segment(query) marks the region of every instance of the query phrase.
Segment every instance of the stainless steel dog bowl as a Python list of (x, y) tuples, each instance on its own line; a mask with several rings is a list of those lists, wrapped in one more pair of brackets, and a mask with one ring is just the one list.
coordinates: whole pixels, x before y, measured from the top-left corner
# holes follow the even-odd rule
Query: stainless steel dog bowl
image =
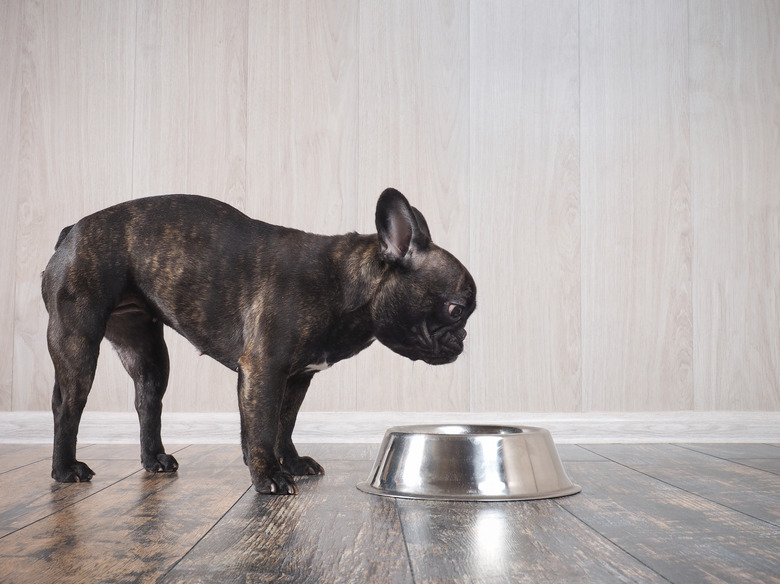
[(403, 498), (470, 501), (495, 501), (526, 500), (559, 497), (577, 493), (582, 489), (570, 481), (564, 470), (550, 433), (543, 428), (525, 427), (470, 425), (419, 425), (394, 427), (387, 430), (375, 462), (367, 481), (358, 485), (358, 489), (371, 494)]

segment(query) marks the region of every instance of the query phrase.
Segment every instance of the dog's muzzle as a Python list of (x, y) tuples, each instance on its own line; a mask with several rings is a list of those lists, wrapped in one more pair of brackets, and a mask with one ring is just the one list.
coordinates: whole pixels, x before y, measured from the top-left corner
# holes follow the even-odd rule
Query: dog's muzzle
[(412, 332), (420, 350), (417, 358), (434, 365), (452, 363), (463, 351), (464, 343), (467, 333), (465, 329), (460, 327), (442, 327), (432, 330), (427, 321), (423, 321), (420, 325), (413, 327)]

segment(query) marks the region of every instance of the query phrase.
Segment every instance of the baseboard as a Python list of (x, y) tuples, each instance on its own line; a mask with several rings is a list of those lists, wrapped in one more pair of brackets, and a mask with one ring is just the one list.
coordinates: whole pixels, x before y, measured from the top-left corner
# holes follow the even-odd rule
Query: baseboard
[[(376, 443), (380, 441), (386, 429), (392, 426), (414, 424), (494, 424), (544, 427), (550, 431), (557, 444), (588, 443), (647, 443), (670, 442), (694, 443), (711, 442), (780, 443), (780, 412), (686, 412), (595, 413), (554, 413), (532, 414), (519, 413), (363, 412), (301, 412), (294, 436), (297, 442)], [(171, 413), (163, 415), (163, 441), (170, 444), (219, 443), (239, 443), (239, 418), (237, 413)], [(79, 443), (138, 443), (138, 421), (134, 413), (85, 412), (79, 434)], [(52, 420), (49, 412), (0, 412), (0, 443), (50, 443), (52, 439)]]

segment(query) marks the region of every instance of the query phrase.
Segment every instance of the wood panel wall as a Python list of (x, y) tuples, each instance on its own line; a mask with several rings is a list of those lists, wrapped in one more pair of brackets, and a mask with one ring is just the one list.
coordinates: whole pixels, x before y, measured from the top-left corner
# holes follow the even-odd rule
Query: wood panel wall
[[(316, 377), (305, 408), (311, 411), (433, 411), (514, 412), (780, 410), (780, 4), (772, 0), (581, 0), (407, 1), (151, 0), (3, 0), (0, 4), (0, 154), (0, 410), (47, 410), (53, 377), (45, 340), (46, 316), (40, 296), (40, 277), (61, 228), (98, 209), (126, 199), (169, 192), (192, 192), (220, 198), (258, 218), (322, 233), (372, 232), (375, 198), (387, 185), (397, 186), (425, 213), (436, 240), (468, 264), (479, 286), (479, 309), (471, 320), (466, 354), (453, 366), (435, 367), (407, 361), (378, 345)], [(173, 366), (167, 411), (234, 411), (236, 376), (168, 333)], [(106, 344), (88, 409), (132, 410), (133, 386)]]
[(591, 389), (582, 395), (585, 410), (626, 410), (691, 409), (693, 405), (692, 253), (693, 249), (688, 102), (688, 6), (678, 0), (625, 2), (620, 0), (582, 2), (580, 14), (581, 199), (582, 219), (582, 292), (583, 364), (583, 386)]

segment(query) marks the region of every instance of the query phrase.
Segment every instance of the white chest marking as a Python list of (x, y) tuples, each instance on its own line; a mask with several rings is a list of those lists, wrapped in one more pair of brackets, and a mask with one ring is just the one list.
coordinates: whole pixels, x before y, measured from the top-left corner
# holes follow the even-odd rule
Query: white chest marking
[(315, 372), (322, 371), (328, 369), (331, 365), (326, 361), (322, 361), (324, 362), (310, 364), (304, 368), (304, 372)]

